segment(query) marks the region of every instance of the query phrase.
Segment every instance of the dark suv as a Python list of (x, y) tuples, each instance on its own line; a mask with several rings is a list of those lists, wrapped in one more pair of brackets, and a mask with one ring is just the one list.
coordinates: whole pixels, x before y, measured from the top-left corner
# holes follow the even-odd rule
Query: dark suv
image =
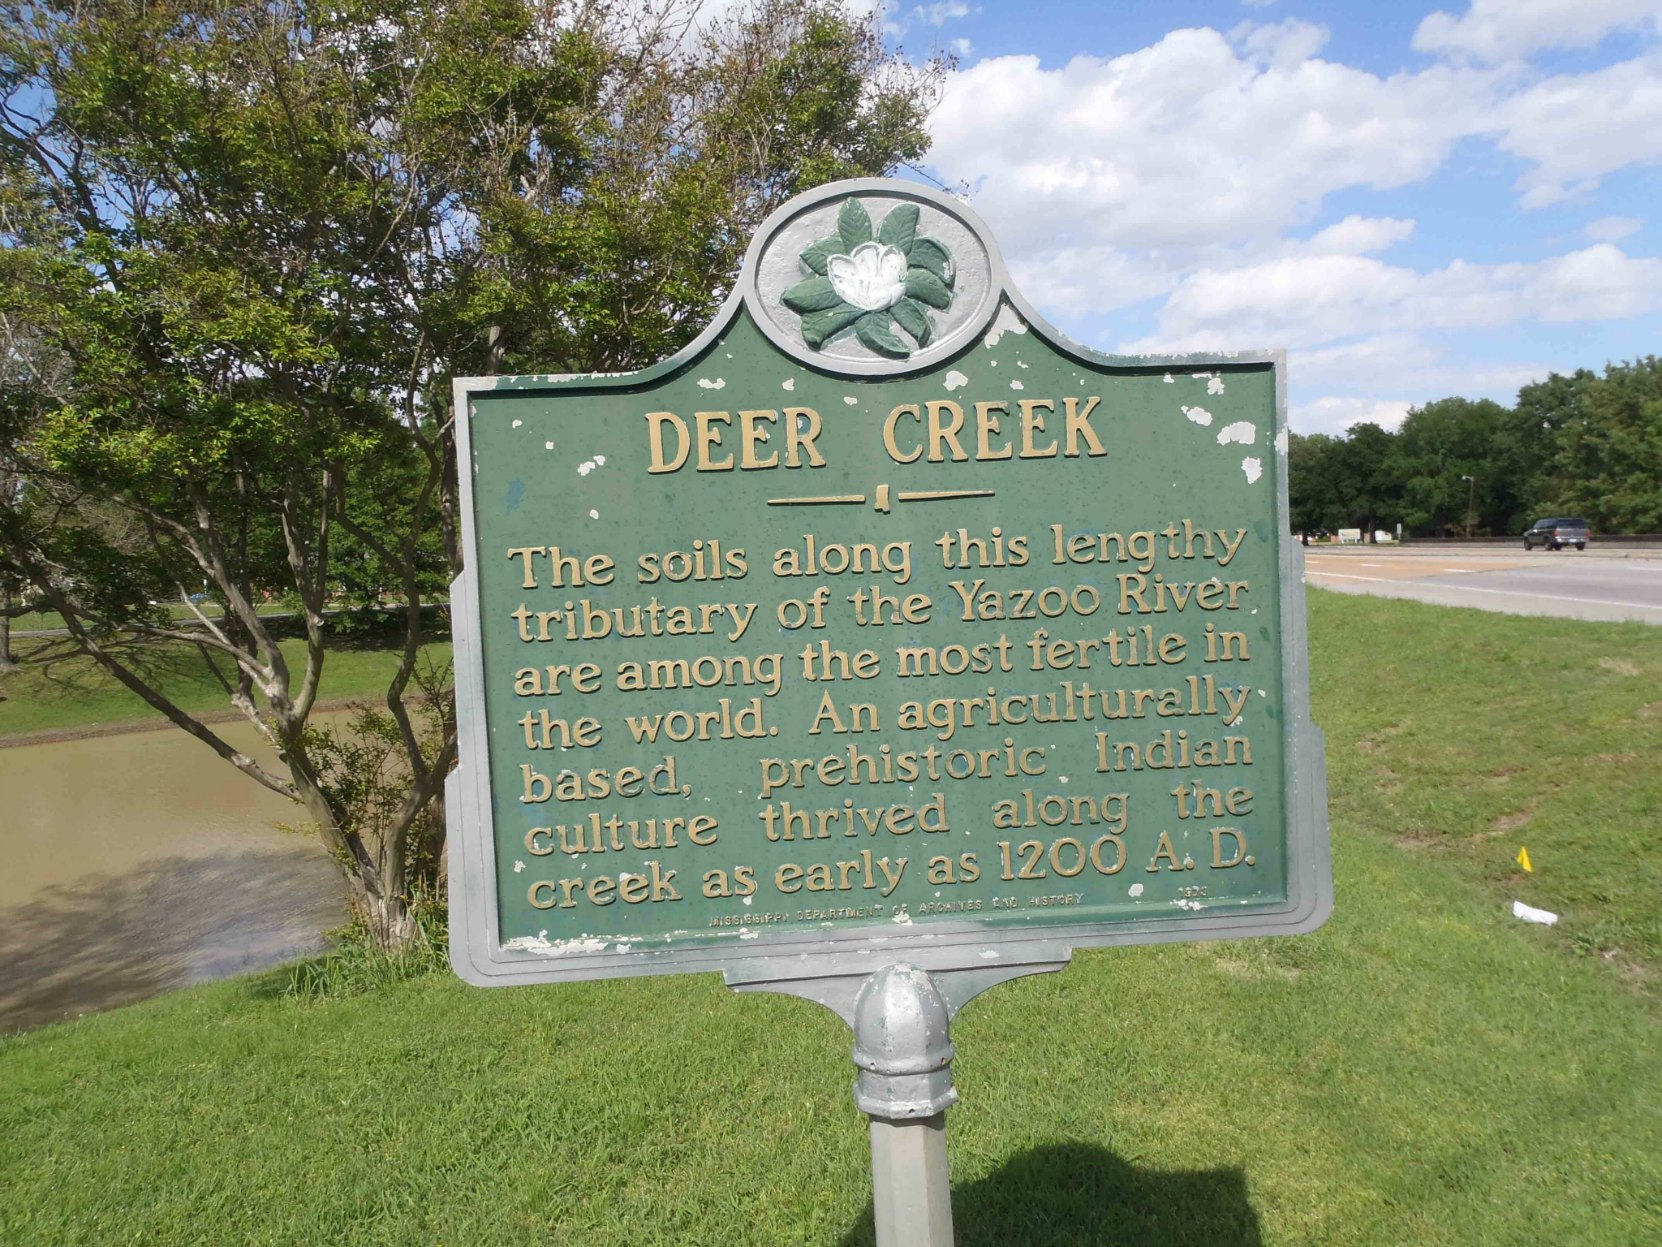
[(1585, 519), (1569, 517), (1539, 519), (1523, 535), (1523, 544), (1526, 551), (1531, 550), (1537, 545), (1542, 545), (1551, 550), (1559, 550), (1572, 544), (1577, 550), (1585, 550), (1589, 537), (1589, 530)]

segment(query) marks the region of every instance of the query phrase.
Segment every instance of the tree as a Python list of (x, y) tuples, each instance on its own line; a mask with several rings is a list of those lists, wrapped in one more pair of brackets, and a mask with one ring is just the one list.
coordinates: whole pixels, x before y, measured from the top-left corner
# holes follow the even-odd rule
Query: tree
[(1553, 387), (1547, 395), (1531, 395), (1532, 401), (1546, 408), (1543, 398), (1552, 398), (1551, 416), (1559, 423), (1545, 510), (1586, 517), (1596, 532), (1647, 533), (1662, 531), (1662, 359), (1651, 356), (1628, 363), (1608, 365), (1602, 378), (1582, 370), (1572, 379), (1553, 376), (1544, 385)]
[(1334, 451), (1336, 490), (1347, 526), (1360, 528), (1370, 542), (1380, 525), (1393, 521), (1398, 513), (1397, 490), (1389, 469), (1392, 435), (1373, 422), (1363, 422), (1352, 426)]
[(1401, 481), (1404, 522), (1417, 529), (1441, 535), (1451, 531), (1466, 532), (1469, 508), (1475, 531), (1493, 531), (1497, 516), (1517, 509), (1516, 482), (1505, 478), (1493, 459), (1494, 448), (1503, 441), (1508, 418), (1508, 410), (1493, 401), (1444, 398), (1410, 410), (1397, 435), (1393, 453), (1393, 469)]
[(1348, 526), (1349, 521), (1348, 509), (1342, 494), (1340, 457), (1343, 453), (1343, 439), (1325, 434), (1300, 435), (1290, 434), (1288, 448), (1289, 472), (1289, 517), (1292, 530), (1298, 533)]
[[(6, 508), (0, 566), (62, 615), (75, 643), (128, 688), (250, 778), (299, 802), (345, 870), (353, 902), (378, 940), (392, 946), (415, 935), (414, 898), (434, 883), (444, 835), (440, 790), (456, 749), (446, 678), (423, 668), (427, 615), (458, 566), (448, 378), (509, 368), (541, 371), (636, 368), (689, 341), (720, 300), (754, 225), (790, 194), (824, 178), (881, 173), (920, 154), (939, 66), (916, 70), (885, 54), (873, 29), (825, 0), (767, 0), (705, 29), (675, 6), (523, 0), (351, 0), (315, 9), (301, 0), (50, 0), (6, 6), (0, 30), (0, 205), (21, 205), (6, 224), (0, 311), (66, 366), (28, 374), (29, 431), (8, 441), (7, 465), (51, 522), (26, 524), (15, 498)], [(392, 611), (399, 661), (382, 702), (347, 738), (316, 725), (334, 606), (369, 601)], [(191, 649), (222, 679), (229, 702), (268, 736), (281, 765), (262, 765), (170, 700), (128, 654), (145, 644)], [(295, 606), (297, 638), (260, 608), (272, 594)]]

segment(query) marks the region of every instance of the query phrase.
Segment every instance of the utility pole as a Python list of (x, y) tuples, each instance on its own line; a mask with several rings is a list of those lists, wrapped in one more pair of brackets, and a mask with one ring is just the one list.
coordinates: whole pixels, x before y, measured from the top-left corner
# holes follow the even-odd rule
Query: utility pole
[(1461, 479), (1469, 483), (1468, 498), (1468, 505), (1466, 510), (1465, 535), (1467, 539), (1471, 539), (1474, 520), (1475, 476), (1462, 474)]

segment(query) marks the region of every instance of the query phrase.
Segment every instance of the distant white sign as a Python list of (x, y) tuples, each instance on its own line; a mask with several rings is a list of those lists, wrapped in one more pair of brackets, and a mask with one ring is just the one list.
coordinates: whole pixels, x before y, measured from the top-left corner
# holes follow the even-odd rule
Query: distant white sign
[(1342, 528), (1336, 531), (1336, 541), (1340, 544), (1359, 544), (1362, 540), (1362, 530), (1358, 528)]

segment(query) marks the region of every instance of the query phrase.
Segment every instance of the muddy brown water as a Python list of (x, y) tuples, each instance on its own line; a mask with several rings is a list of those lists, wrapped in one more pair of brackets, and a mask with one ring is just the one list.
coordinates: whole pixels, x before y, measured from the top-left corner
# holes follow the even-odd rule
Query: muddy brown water
[[(129, 1003), (170, 989), (274, 965), (322, 946), (323, 933), (345, 919), (342, 887), (335, 867), (315, 838), (277, 830), (278, 821), (302, 822), (301, 808), (261, 787), (180, 731), (168, 729), (0, 749), (0, 1033)], [(270, 764), (271, 752), (246, 723), (216, 728), (235, 746)]]

